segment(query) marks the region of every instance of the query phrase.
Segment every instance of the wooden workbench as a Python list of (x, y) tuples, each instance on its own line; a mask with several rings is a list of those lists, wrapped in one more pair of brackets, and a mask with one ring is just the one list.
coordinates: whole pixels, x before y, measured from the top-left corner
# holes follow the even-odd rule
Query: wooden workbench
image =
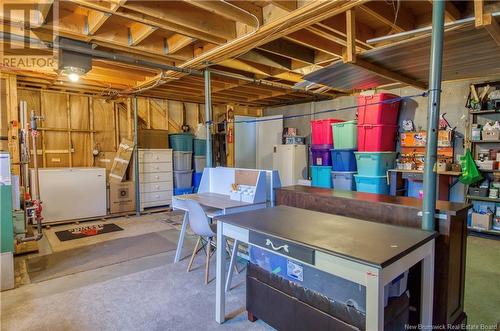
[[(467, 226), (467, 211), (470, 205), (445, 201), (437, 201), (437, 211), (441, 217), (436, 221), (436, 231), (440, 232), (436, 240), (436, 260), (433, 321), (434, 324), (459, 324), (466, 321), (466, 315), (463, 309)], [(421, 217), (418, 215), (422, 207), (422, 200), (400, 196), (380, 195), (360, 192), (340, 191), (329, 189), (301, 186), (290, 186), (276, 190), (276, 205), (286, 205), (311, 210), (378, 222), (416, 228), (421, 228)], [(415, 294), (410, 298), (412, 306), (419, 307), (419, 298), (420, 288), (418, 276), (420, 272), (419, 267), (413, 267), (410, 273), (409, 284), (410, 292)], [(414, 324), (419, 322), (415, 319), (419, 314), (412, 314)]]

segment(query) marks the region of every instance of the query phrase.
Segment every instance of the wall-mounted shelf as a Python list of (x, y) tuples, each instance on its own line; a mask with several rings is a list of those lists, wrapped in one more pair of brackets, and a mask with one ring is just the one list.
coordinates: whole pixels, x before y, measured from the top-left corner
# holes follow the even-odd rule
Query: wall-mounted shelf
[(500, 110), (482, 110), (478, 111), (469, 111), (470, 114), (479, 115), (483, 114), (487, 114), (500, 113)]
[(494, 198), (484, 197), (474, 196), (468, 195), (467, 198), (471, 200), (484, 201), (489, 202), (493, 202), (500, 203), (500, 198)]
[(500, 143), (500, 140), (471, 140), (471, 143), (491, 143), (489, 144), (494, 143)]
[(487, 234), (500, 236), (500, 231), (498, 230), (491, 229), (487, 230), (479, 228), (469, 227), (468, 226), (468, 230), (479, 233), (483, 233)]

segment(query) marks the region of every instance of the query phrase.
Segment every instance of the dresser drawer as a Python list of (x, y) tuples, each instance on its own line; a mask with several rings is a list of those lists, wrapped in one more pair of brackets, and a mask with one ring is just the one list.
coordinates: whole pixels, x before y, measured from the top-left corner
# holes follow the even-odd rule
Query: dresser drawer
[(172, 172), (158, 172), (156, 173), (141, 173), (139, 177), (139, 182), (142, 183), (148, 183), (167, 182), (171, 182), (173, 181), (172, 176)]
[(154, 192), (167, 191), (171, 191), (173, 187), (173, 185), (172, 181), (167, 181), (169, 182), (164, 182), (148, 183), (140, 184), (140, 192), (143, 193)]
[(309, 264), (314, 265), (314, 249), (297, 244), (293, 243), (271, 236), (252, 231), (249, 231), (249, 243), (267, 249)]
[(156, 202), (160, 203), (164, 205), (171, 204), (172, 196), (172, 192), (170, 191), (164, 191), (160, 192), (154, 192), (142, 193), (140, 197), (142, 204), (144, 204), (152, 202)]
[(172, 152), (170, 151), (166, 151), (140, 150), (139, 153), (139, 162), (149, 163), (152, 162), (172, 162)]
[(155, 163), (139, 163), (139, 172), (142, 173), (164, 172), (172, 171), (172, 163), (164, 162), (159, 162)]

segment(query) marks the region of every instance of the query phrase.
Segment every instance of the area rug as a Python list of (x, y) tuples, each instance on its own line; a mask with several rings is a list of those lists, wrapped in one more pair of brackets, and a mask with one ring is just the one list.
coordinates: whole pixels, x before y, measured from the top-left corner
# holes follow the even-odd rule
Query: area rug
[(148, 234), (111, 240), (74, 249), (62, 251), (47, 255), (35, 257), (26, 260), (26, 266), (31, 282), (41, 282), (47, 280), (111, 265), (138, 258), (154, 255), (176, 249), (176, 244), (170, 241), (158, 233), (148, 233)]
[(57, 238), (61, 241), (65, 241), (79, 239), (106, 233), (118, 231), (123, 231), (123, 228), (113, 223), (106, 223), (104, 224), (82, 225), (69, 229), (55, 232)]

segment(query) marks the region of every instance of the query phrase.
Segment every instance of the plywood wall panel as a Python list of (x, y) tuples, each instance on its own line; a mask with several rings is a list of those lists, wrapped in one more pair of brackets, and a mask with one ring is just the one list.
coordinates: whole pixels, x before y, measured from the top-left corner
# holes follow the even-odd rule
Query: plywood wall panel
[(186, 124), (189, 126), (191, 131), (194, 132), (194, 130), (196, 130), (199, 120), (199, 105), (194, 103), (185, 103), (186, 120)]
[(73, 129), (82, 129), (89, 130), (90, 128), (89, 100), (89, 96), (70, 95), (70, 105), (71, 127)]
[(94, 119), (93, 123), (95, 132), (94, 137), (95, 143), (99, 150), (105, 152), (109, 152), (116, 151), (115, 130), (114, 105), (112, 102), (107, 102), (102, 98), (97, 98), (93, 97), (93, 115)]
[(167, 130), (169, 129), (168, 116), (169, 112), (168, 111), (168, 101), (161, 99), (150, 99), (150, 125), (152, 129), (160, 129)]
[(170, 101), (169, 99), (168, 103), (169, 115), (169, 130), (171, 133), (175, 133), (182, 132), (182, 126), (184, 121), (183, 108), (183, 104), (182, 102), (174, 101)]
[(72, 141), (72, 159), (73, 157), (72, 163), (73, 167), (87, 167), (92, 166), (93, 161), (92, 150), (93, 148), (90, 137), (90, 134), (86, 133), (77, 132), (73, 132), (71, 137)]

